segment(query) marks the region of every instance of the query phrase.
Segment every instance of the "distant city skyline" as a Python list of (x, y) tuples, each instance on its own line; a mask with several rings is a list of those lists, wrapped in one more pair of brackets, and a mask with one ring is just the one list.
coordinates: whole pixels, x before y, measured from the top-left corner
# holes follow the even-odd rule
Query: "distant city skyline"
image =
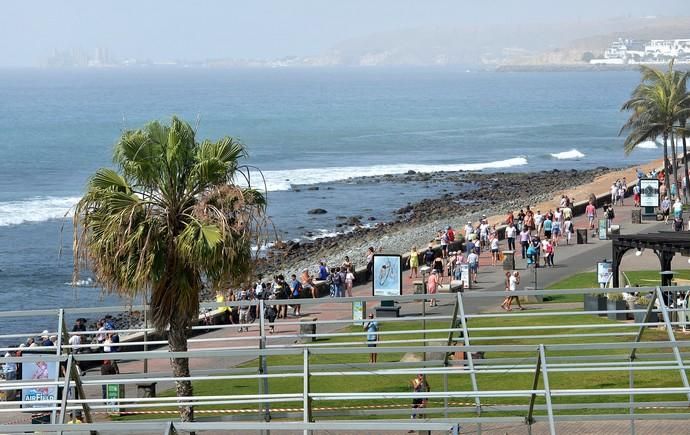
[(443, 0), (424, 2), (405, 0), (382, 0), (374, 2), (363, 0), (334, 1), (300, 0), (287, 1), (271, 0), (248, 2), (211, 0), (202, 2), (150, 0), (145, 2), (76, 0), (64, 3), (45, 0), (3, 3), (3, 13), (0, 17), (0, 37), (5, 42), (0, 47), (0, 67), (38, 66), (56, 51), (93, 51), (99, 48), (105, 49), (122, 60), (129, 58), (162, 61), (181, 59), (197, 61), (209, 59), (276, 59), (291, 56), (320, 56), (337, 46), (354, 39), (380, 34), (404, 33), (404, 29), (425, 29), (462, 28), (478, 30), (485, 35), (509, 26), (533, 33), (539, 30), (537, 23), (582, 23), (619, 17), (669, 16), (688, 13), (687, 2), (682, 0), (669, 0), (661, 7), (648, 1), (636, 0), (603, 2), (590, 0), (554, 5), (552, 1), (538, 0), (518, 2), (503, 0), (487, 3), (472, 3)]

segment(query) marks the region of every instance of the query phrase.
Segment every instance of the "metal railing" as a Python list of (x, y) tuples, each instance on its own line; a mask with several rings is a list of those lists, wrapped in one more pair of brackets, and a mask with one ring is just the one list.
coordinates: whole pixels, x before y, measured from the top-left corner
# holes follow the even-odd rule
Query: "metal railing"
[[(551, 434), (556, 434), (558, 421), (570, 421), (574, 412), (602, 419), (628, 419), (634, 434), (636, 420), (651, 418), (637, 411), (652, 406), (669, 418), (690, 417), (686, 411), (690, 398), (687, 375), (690, 340), (676, 338), (676, 330), (684, 324), (677, 319), (688, 314), (678, 303), (668, 304), (670, 292), (689, 291), (685, 286), (623, 289), (534, 290), (517, 292), (522, 296), (583, 295), (635, 291), (652, 293), (651, 303), (641, 310), (584, 311), (572, 306), (549, 309), (547, 303), (528, 311), (467, 313), (466, 304), (476, 298), (489, 302), (515, 293), (473, 292), (434, 295), (452, 313), (419, 316), (416, 309), (429, 296), (371, 297), (329, 299), (329, 309), (322, 300), (300, 299), (306, 319), (277, 321), (282, 333), (269, 334), (266, 320), (260, 315), (243, 335), (235, 334), (236, 325), (198, 325), (193, 330), (213, 333), (190, 338), (188, 352), (170, 352), (163, 347), (145, 351), (76, 353), (95, 345), (69, 346), (66, 317), (129, 310), (144, 310), (148, 307), (112, 307), (0, 312), (0, 329), (4, 319), (30, 318), (38, 315), (55, 317), (55, 346), (39, 348), (52, 354), (0, 358), (0, 363), (57, 363), (61, 368), (53, 379), (0, 382), (0, 392), (32, 388), (60, 387), (64, 392), (76, 387), (78, 398), (63, 393), (39, 402), (28, 400), (0, 402), (0, 416), (25, 412), (50, 414), (50, 423), (40, 427), (44, 431), (104, 430), (152, 432), (222, 430), (290, 431), (349, 430), (364, 426), (368, 430), (395, 430), (458, 431), (459, 426), (499, 423), (530, 427), (537, 423), (547, 424)], [(177, 381), (256, 382), (256, 393), (204, 394), (191, 397), (132, 397), (103, 398), (99, 393), (104, 384), (124, 385), (130, 390), (138, 384), (156, 382), (168, 389)], [(372, 364), (358, 361), (373, 351), (361, 325), (366, 319), (353, 319), (350, 314), (353, 301), (373, 303), (386, 299), (402, 303), (410, 313), (404, 317), (376, 319), (382, 326), (374, 351), (388, 360)], [(220, 414), (234, 417), (229, 421), (173, 422), (127, 421), (97, 422), (95, 418), (117, 407), (122, 415), (149, 414), (173, 420), (178, 406), (195, 406), (200, 417)], [(599, 384), (562, 387), (561, 376), (576, 374), (584, 379), (590, 373), (628, 374), (627, 385), (620, 383), (605, 387)], [(165, 369), (143, 373), (137, 364), (143, 361), (165, 361), (174, 358), (189, 358), (193, 376), (178, 379)], [(155, 333), (151, 328), (120, 329), (122, 349), (145, 345), (149, 348), (166, 344), (165, 336), (145, 341), (144, 332)], [(118, 375), (78, 375), (75, 366), (97, 362), (116, 358), (125, 369)], [(420, 373), (439, 382), (431, 392), (402, 391), (395, 381)], [(668, 385), (635, 386), (635, 375), (650, 373), (668, 375)], [(597, 315), (645, 313), (641, 323), (605, 322)], [(424, 418), (411, 419), (410, 399), (429, 399), (429, 406), (423, 409)], [(319, 313), (331, 309), (341, 317), (330, 320), (310, 320), (309, 309), (318, 307)], [(23, 432), (34, 425), (0, 423), (0, 433)], [(351, 379), (366, 383), (368, 379), (386, 380), (380, 390), (368, 391)], [(491, 377), (507, 379), (506, 388), (481, 388)], [(84, 412), (87, 424), (67, 425), (70, 413)], [(272, 384), (292, 379), (287, 392), (272, 392)], [(510, 377), (531, 377), (525, 386), (512, 387)], [(401, 355), (423, 355), (422, 360), (402, 361)], [(642, 340), (650, 327), (656, 328), (653, 340)], [(40, 333), (0, 335), (5, 340)], [(579, 319), (576, 323), (553, 324), (566, 317)], [(266, 300), (251, 302), (262, 314)], [(240, 307), (248, 302), (226, 302), (222, 306)], [(269, 301), (275, 305), (293, 304), (291, 300)], [(204, 304), (204, 309), (218, 310), (220, 304)], [(305, 325), (316, 325), (316, 332), (306, 332)], [(653, 313), (662, 315), (657, 322), (649, 321)], [(338, 379), (338, 389), (324, 388)], [(87, 337), (98, 331), (76, 332)], [(228, 361), (228, 367), (218, 367), (219, 361)], [(517, 326), (500, 324), (521, 321)], [(274, 357), (288, 361), (274, 363)], [(2, 349), (17, 350), (14, 345)]]

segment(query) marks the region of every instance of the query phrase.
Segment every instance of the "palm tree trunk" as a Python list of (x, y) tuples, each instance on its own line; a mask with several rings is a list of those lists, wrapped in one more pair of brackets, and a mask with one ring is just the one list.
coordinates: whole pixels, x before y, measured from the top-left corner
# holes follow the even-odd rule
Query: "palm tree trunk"
[(672, 164), (673, 172), (673, 181), (676, 188), (676, 194), (679, 198), (680, 192), (678, 186), (678, 174), (677, 157), (677, 153), (674, 133), (672, 130), (670, 137), (672, 156), (673, 160)]
[[(683, 158), (684, 166), (683, 170), (685, 179), (685, 183), (686, 189), (684, 193), (685, 195), (685, 199), (686, 205), (689, 201), (688, 197), (690, 192), (690, 175), (688, 171), (688, 156), (687, 152), (686, 137), (684, 133), (682, 137), (683, 153)], [(685, 128), (685, 124), (683, 124), (683, 129)]]
[(664, 133), (664, 183), (666, 190), (666, 194), (670, 196), (670, 180), (668, 160), (668, 135)]
[[(168, 339), (170, 352), (183, 352), (187, 351), (187, 343), (189, 328), (189, 323), (183, 319), (173, 319), (170, 324)], [(171, 358), (171, 368), (175, 377), (189, 377), (190, 375), (188, 358)], [(186, 380), (176, 381), (176, 389), (177, 397), (181, 398), (193, 396), (193, 389), (191, 381)], [(180, 406), (179, 410), (181, 421), (186, 422), (194, 421), (194, 409), (190, 406)]]

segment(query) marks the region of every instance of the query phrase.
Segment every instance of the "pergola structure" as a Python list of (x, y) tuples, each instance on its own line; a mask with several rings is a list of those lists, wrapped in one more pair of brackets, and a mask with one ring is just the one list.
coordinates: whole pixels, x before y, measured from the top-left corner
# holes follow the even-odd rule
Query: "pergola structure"
[(624, 235), (612, 235), (612, 278), (614, 287), (619, 287), (619, 266), (624, 255), (628, 250), (633, 249), (641, 251), (647, 249), (654, 251), (660, 261), (662, 282), (662, 286), (670, 286), (673, 274), (663, 272), (670, 272), (672, 259), (678, 253), (686, 256), (690, 256), (690, 233), (686, 232), (682, 232), (660, 231), (660, 232)]

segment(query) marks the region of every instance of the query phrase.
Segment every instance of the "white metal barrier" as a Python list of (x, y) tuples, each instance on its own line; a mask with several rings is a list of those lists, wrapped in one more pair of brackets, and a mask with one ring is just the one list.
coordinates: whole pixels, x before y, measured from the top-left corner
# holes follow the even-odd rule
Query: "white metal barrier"
[[(79, 399), (62, 394), (31, 409), (32, 413), (49, 413), (52, 422), (41, 430), (170, 430), (170, 426), (144, 422), (110, 422), (76, 427), (65, 424), (71, 412), (100, 413), (117, 406), (131, 413), (145, 412), (174, 418), (175, 406), (222, 406), (232, 412), (240, 405), (249, 405), (236, 421), (222, 422), (224, 430), (296, 430), (310, 431), (337, 427), (352, 428), (365, 423), (369, 429), (387, 429), (397, 424), (415, 430), (457, 431), (458, 425), (509, 420), (529, 425), (545, 420), (554, 435), (557, 421), (569, 419), (565, 410), (609, 409), (610, 418), (620, 418), (619, 409), (627, 409), (631, 423), (640, 418), (635, 409), (652, 406), (670, 409), (676, 417), (690, 402), (690, 389), (686, 375), (689, 341), (676, 339), (674, 328), (686, 326), (685, 307), (669, 308), (663, 303), (664, 292), (688, 290), (684, 288), (635, 288), (654, 295), (646, 310), (612, 310), (616, 313), (647, 313), (642, 324), (594, 322), (599, 311), (559, 311), (539, 310), (505, 313), (465, 313), (465, 302), (472, 298), (502, 298), (506, 292), (441, 294), (434, 296), (452, 308), (452, 314), (426, 316), (414, 315), (392, 319), (377, 319), (384, 326), (377, 341), (376, 354), (424, 354), (423, 362), (388, 361), (374, 365), (348, 362), (351, 357), (369, 354), (373, 350), (365, 345), (367, 331), (342, 329), (363, 322), (346, 317), (334, 320), (315, 321), (317, 333), (292, 332), (270, 336), (262, 315), (246, 335), (233, 334), (236, 327), (225, 325), (194, 327), (231, 336), (190, 338), (190, 351), (172, 353), (161, 347), (153, 350), (112, 353), (73, 353), (90, 345), (74, 346), (67, 344), (66, 316), (106, 312), (129, 307), (58, 310), (40, 310), (41, 315), (53, 315), (57, 318), (55, 346), (40, 348), (52, 354), (0, 358), (0, 363), (32, 364), (41, 361), (58, 363), (62, 369), (54, 379), (0, 382), (0, 392), (33, 387), (61, 387), (64, 392), (75, 386), (84, 391)], [(256, 380), (259, 394), (221, 394), (186, 397), (129, 397), (105, 399), (97, 397), (98, 389), (107, 384), (132, 385), (155, 382), (170, 386), (181, 380), (199, 381)], [(133, 367), (136, 362), (186, 357), (193, 361), (251, 360), (258, 358), (260, 364), (251, 368), (208, 369), (187, 378), (176, 378), (166, 371), (143, 373), (134, 370), (114, 376), (100, 375), (74, 376), (74, 366), (116, 358)], [(321, 378), (354, 378), (408, 376), (419, 373), (442, 378), (443, 387), (423, 394), (397, 391), (348, 391), (347, 382), (342, 383), (345, 391), (315, 392), (310, 385)], [(630, 374), (630, 384), (614, 388), (553, 388), (548, 374), (603, 372)], [(533, 374), (533, 388), (489, 390), (480, 389), (479, 376)], [(634, 374), (652, 371), (679, 374), (679, 386), (635, 387)], [(391, 417), (410, 415), (408, 400), (422, 397), (436, 404), (424, 410), (429, 419), (396, 423)], [(527, 290), (521, 294), (581, 294), (623, 292), (631, 289)], [(129, 339), (118, 344), (124, 348), (144, 345), (142, 332), (155, 332), (149, 328), (118, 330)], [(288, 393), (272, 393), (268, 387), (272, 380), (296, 379), (301, 388)], [(25, 405), (36, 405), (34, 400), (0, 402), (0, 415), (26, 412)], [(494, 318), (527, 320), (522, 326), (472, 326), (475, 322)], [(581, 315), (582, 322), (572, 325), (540, 324), (540, 318)], [(666, 340), (641, 341), (647, 327), (664, 327)], [(424, 303), (424, 294), (394, 298), (414, 311), (417, 304)], [(175, 429), (202, 431), (218, 423), (174, 423)], [(300, 357), (300, 365), (268, 365), (271, 357)], [(448, 379), (469, 378), (470, 389), (448, 388)], [(0, 312), (0, 328), (3, 319), (31, 317), (35, 312)], [(592, 402), (592, 397), (629, 395), (630, 401)], [(367, 297), (328, 300), (348, 307), (354, 300), (377, 301), (387, 298)], [(482, 353), (489, 358), (452, 360), (449, 355), (459, 352), (466, 355)], [(357, 419), (363, 410), (384, 420), (362, 423)], [(0, 432), (24, 431), (26, 425), (0, 424)], [(661, 394), (669, 400), (640, 402), (632, 398)], [(330, 343), (311, 342), (295, 343), (294, 339), (352, 339)], [(659, 322), (649, 322), (655, 300), (659, 300)], [(412, 326), (386, 332), (385, 324), (407, 323)], [(313, 321), (282, 321), (280, 326), (296, 327)], [(305, 312), (320, 300), (300, 300)], [(578, 397), (577, 403), (557, 403), (557, 398)], [(167, 344), (163, 338), (145, 342), (151, 347)], [(514, 398), (515, 403), (492, 403), (491, 400)], [(23, 334), (0, 334), (0, 338), (20, 338)], [(320, 362), (325, 357), (340, 356), (337, 362)], [(587, 333), (562, 333), (568, 329), (582, 329)], [(257, 309), (262, 313), (265, 301), (256, 301)], [(352, 421), (340, 422), (328, 419), (334, 416)], [(281, 419), (258, 424), (255, 419)], [(518, 419), (509, 413), (517, 411), (525, 413)], [(518, 339), (529, 344), (505, 344)], [(420, 320), (430, 327), (417, 328)], [(536, 398), (543, 398), (544, 405), (536, 404)], [(218, 304), (207, 304), (208, 308), (218, 309)], [(490, 416), (483, 415), (486, 409), (493, 410)], [(292, 301), (274, 301), (278, 304), (288, 304)], [(681, 319), (674, 322), (673, 315), (681, 315)], [(444, 326), (431, 325), (435, 322), (445, 322)], [(236, 306), (240, 304), (231, 302), (221, 305)], [(3, 348), (16, 351), (16, 345)], [(471, 402), (454, 403), (462, 398)], [(78, 333), (87, 336), (95, 331)], [(592, 342), (579, 342), (584, 337)]]

